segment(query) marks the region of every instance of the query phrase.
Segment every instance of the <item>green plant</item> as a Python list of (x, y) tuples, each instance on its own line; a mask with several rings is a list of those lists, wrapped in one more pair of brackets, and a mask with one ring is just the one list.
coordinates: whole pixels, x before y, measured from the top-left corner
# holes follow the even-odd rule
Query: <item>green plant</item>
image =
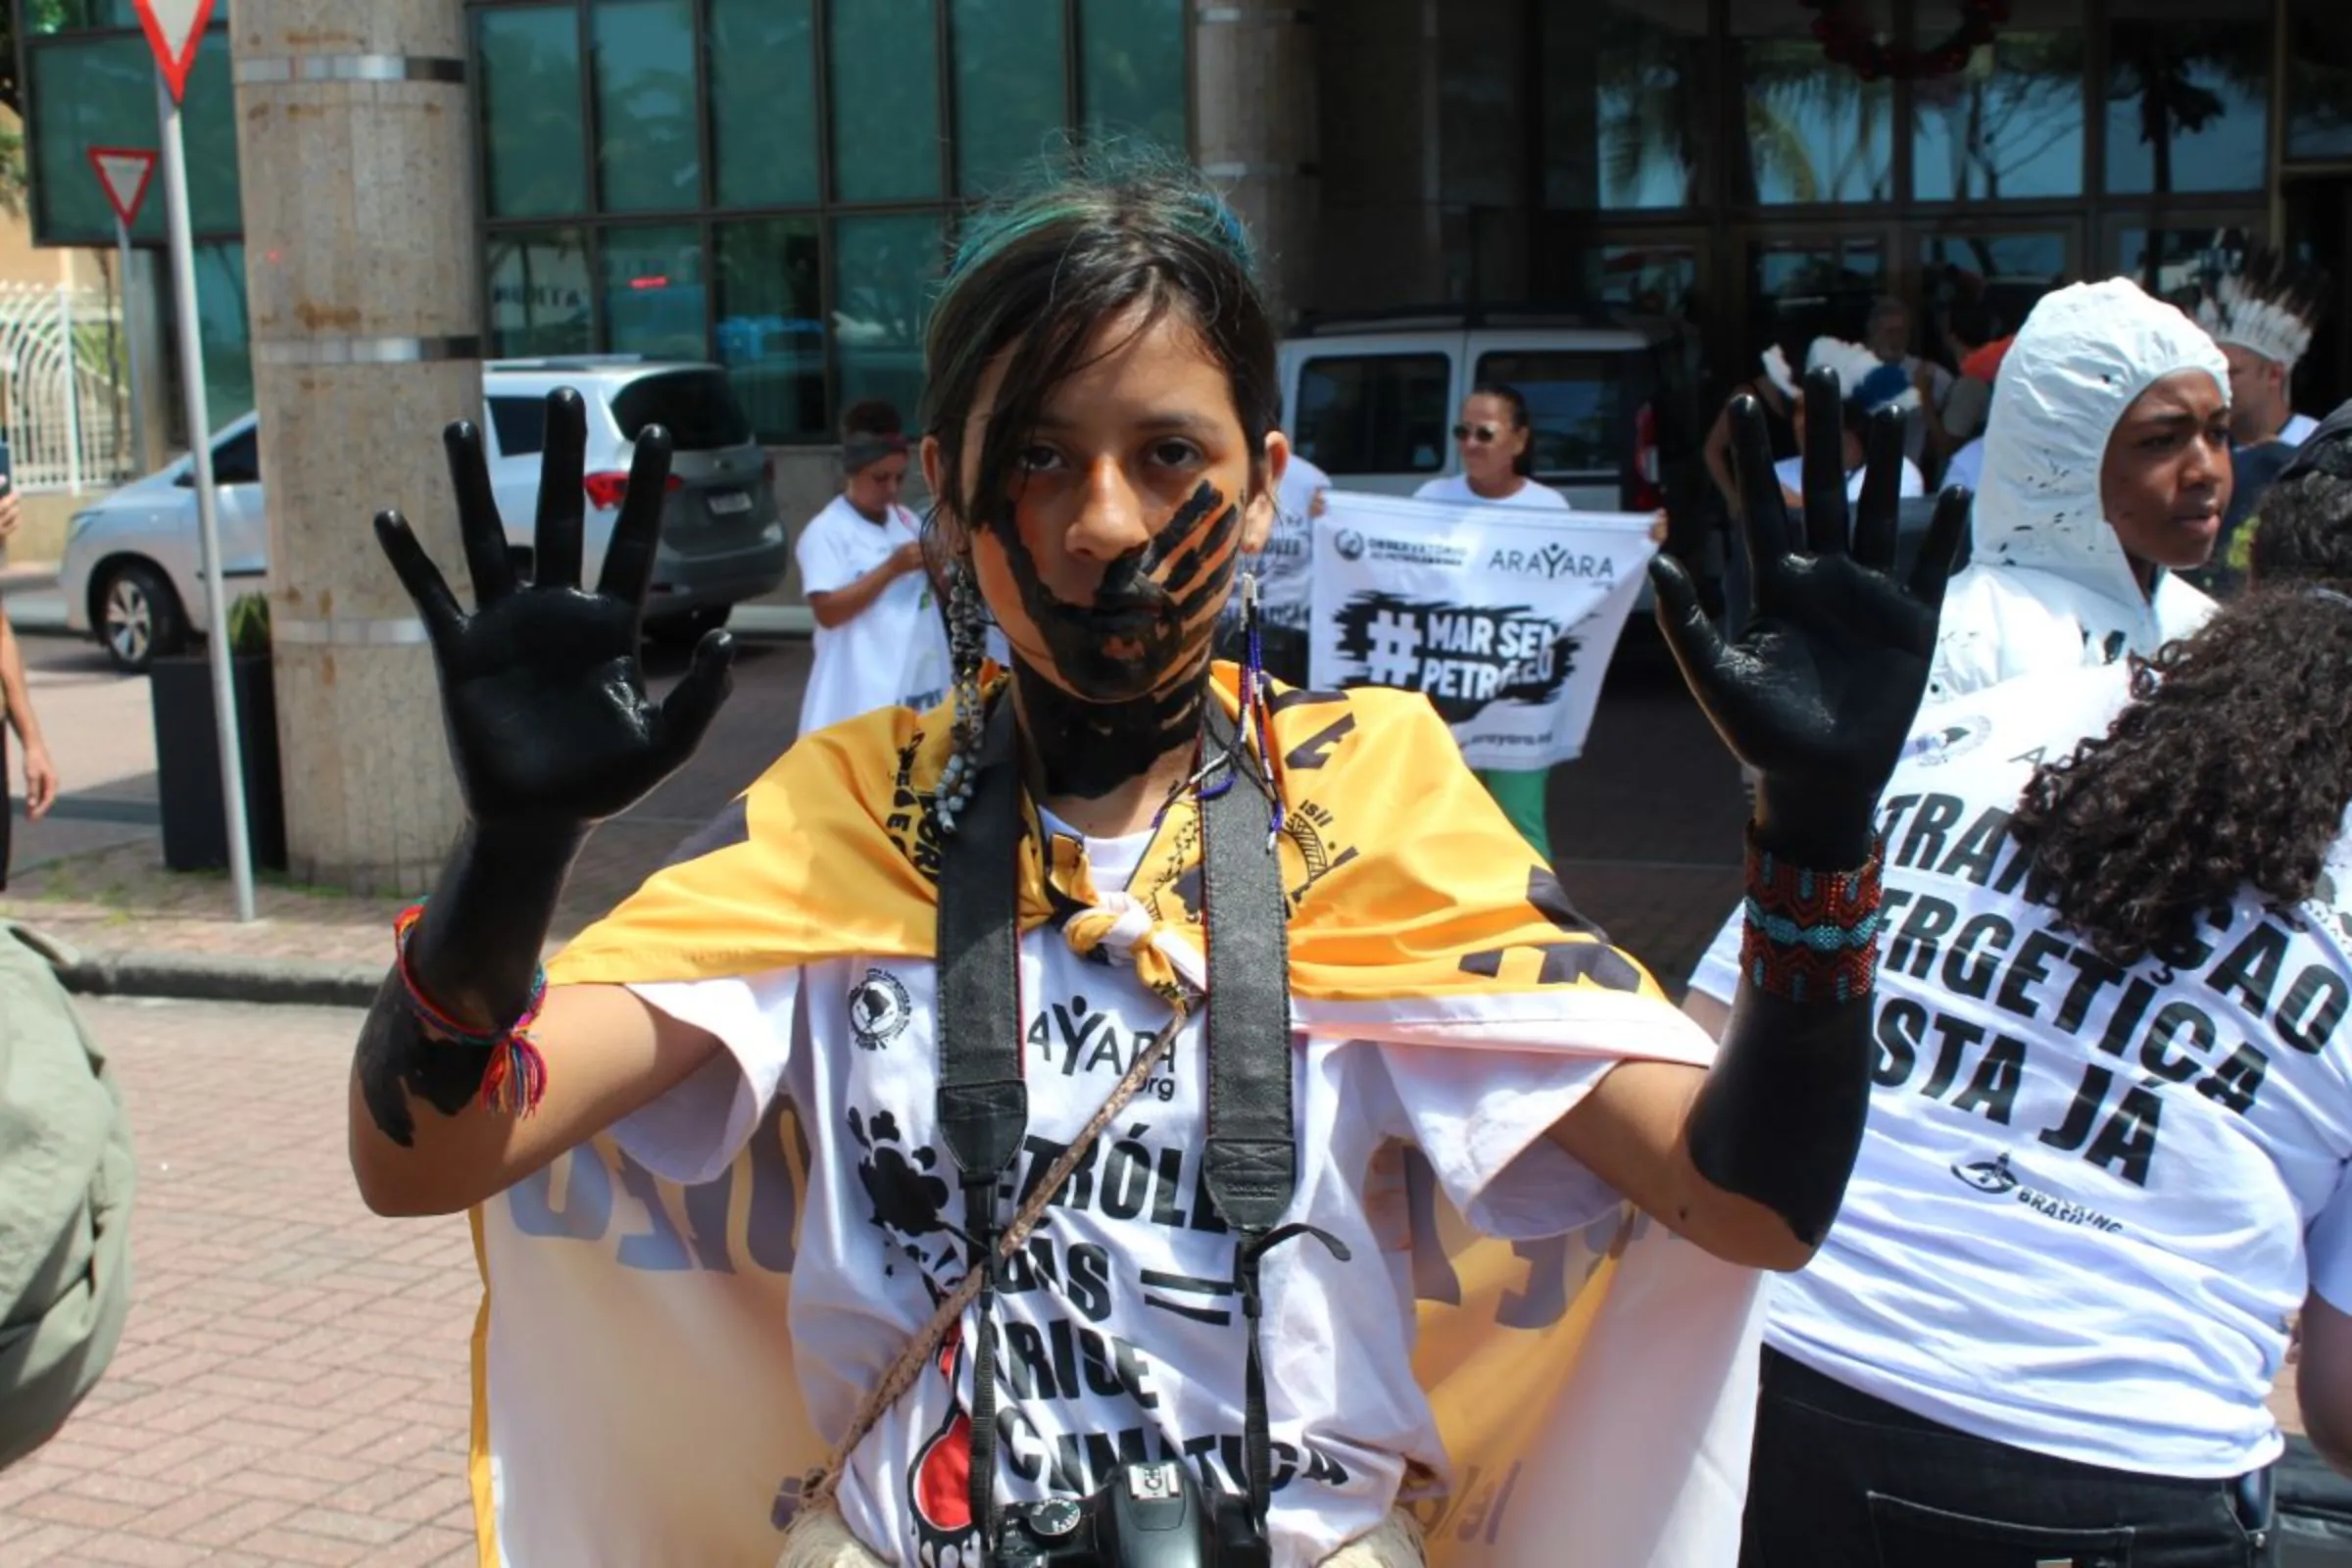
[(231, 603), (227, 617), (228, 646), (232, 655), (268, 655), (271, 648), (270, 614), (268, 597), (257, 593), (242, 594)]

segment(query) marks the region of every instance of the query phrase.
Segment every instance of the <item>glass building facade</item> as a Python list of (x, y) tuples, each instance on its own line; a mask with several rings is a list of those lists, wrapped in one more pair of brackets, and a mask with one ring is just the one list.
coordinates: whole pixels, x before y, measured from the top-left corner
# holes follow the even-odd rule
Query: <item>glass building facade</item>
[[(1312, 12), (1311, 77), (1271, 86), (1312, 98), (1321, 154), (1291, 185), (1313, 209), (1311, 255), (1287, 257), (1290, 307), (1323, 312), (1473, 301), (1600, 302), (1690, 321), (1715, 390), (1749, 374), (1769, 342), (1827, 329), (1858, 336), (1873, 299), (1890, 293), (1913, 304), (1921, 353), (1941, 352), (1936, 306), (1981, 292), (2013, 326), (2039, 293), (2068, 280), (2132, 270), (2161, 290), (2186, 287), (2221, 235), (2278, 240), (2352, 281), (2352, 7), (2343, 0), (2012, 0), (1993, 39), (1932, 73), (1875, 72), (1831, 57), (1814, 26), (1831, 14), (1868, 50), (1932, 53), (1961, 32), (1963, 0), (1326, 0)], [(1113, 131), (1191, 148), (1195, 30), (1235, 10), (1182, 0), (480, 0), (467, 4), (480, 164), (486, 345), (493, 354), (638, 351), (712, 358), (730, 367), (765, 439), (821, 444), (845, 402), (870, 394), (916, 402), (921, 318), (960, 212), (1053, 144)], [(24, 20), (36, 237), (50, 244), (110, 244), (112, 222), (82, 161), (88, 144), (153, 139), (146, 57), (127, 0), (16, 0)], [(225, 28), (202, 56), (188, 109), (206, 337), (220, 415), (237, 410), (243, 273)], [(2352, 394), (2352, 339), (2339, 307), (2305, 368), (2307, 408)], [(139, 233), (160, 236), (160, 203)]]

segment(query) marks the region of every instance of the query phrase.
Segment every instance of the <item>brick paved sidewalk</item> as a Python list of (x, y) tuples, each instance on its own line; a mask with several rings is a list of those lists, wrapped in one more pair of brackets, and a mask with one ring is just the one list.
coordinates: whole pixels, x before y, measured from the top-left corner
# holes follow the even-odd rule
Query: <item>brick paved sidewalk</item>
[(341, 1108), (356, 1012), (92, 1001), (84, 1013), (112, 1056), (132, 1113), (139, 1175), (132, 1210), (133, 1302), (122, 1343), (105, 1379), (53, 1442), (0, 1477), (0, 1560), (10, 1564), (296, 1564), (388, 1568), (474, 1561), (466, 1460), (469, 1415), (468, 1342), (479, 1286), (464, 1219), (382, 1221), (364, 1209), (347, 1170)]

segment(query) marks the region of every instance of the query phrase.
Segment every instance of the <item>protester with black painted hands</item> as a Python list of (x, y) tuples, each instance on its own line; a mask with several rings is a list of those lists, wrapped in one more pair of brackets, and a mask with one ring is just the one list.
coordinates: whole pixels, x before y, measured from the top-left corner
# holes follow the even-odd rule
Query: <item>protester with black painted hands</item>
[[(1061, 181), (970, 221), (930, 325), (924, 460), (948, 579), (958, 689), (932, 713), (888, 709), (803, 740), (698, 844), (533, 978), (565, 867), (590, 826), (646, 793), (690, 750), (723, 692), (727, 644), (715, 634), (664, 703), (650, 702), (632, 653), (667, 444), (644, 441), (601, 590), (577, 582), (579, 406), (553, 404), (534, 586), (515, 588), (470, 425), (450, 439), (478, 608), (468, 616), (396, 514), (378, 531), (432, 632), (454, 758), (473, 821), (364, 1026), (349, 1102), (354, 1172), (379, 1212), (475, 1211), (485, 1272), (476, 1494), (502, 1562), (751, 1561), (784, 1542), (788, 1563), (976, 1563), (1075, 1499), (1163, 1458), (1210, 1491), (1231, 1562), (1408, 1565), (1424, 1558), (1402, 1490), (1443, 1475), (1447, 1457), (1412, 1363), (1416, 1302), (1396, 1247), (1416, 1202), (1382, 1150), (1416, 1145), (1441, 1193), (1479, 1228), (1521, 1242), (1608, 1218), (1624, 1196), (1717, 1258), (1783, 1270), (1803, 1264), (1836, 1211), (1866, 1103), (1877, 861), (1868, 814), (1919, 701), (1959, 510), (1947, 506), (1913, 589), (1893, 583), (1892, 462), (1867, 491), (1854, 536), (1835, 444), (1813, 451), (1804, 540), (1789, 539), (1757, 410), (1739, 410), (1760, 612), (1747, 636), (1724, 644), (1679, 566), (1655, 567), (1661, 621), (1694, 692), (1730, 745), (1764, 771), (1748, 875), (1760, 922), (1721, 1059), (1640, 967), (1583, 922), (1464, 767), (1435, 712), (1410, 693), (1299, 694), (1207, 658), (1211, 630), (1284, 473), (1274, 329), (1238, 221), (1195, 175), (1147, 168)], [(1569, 1538), (1451, 1531), (1432, 1561), (1702, 1565), (1727, 1538), (1725, 1472), (1697, 1466), (1693, 1429), (1634, 1418), (1580, 1460), (1667, 1504), (1577, 1520)], [(1647, 1298), (1642, 1322), (1716, 1310), (1727, 1270), (1688, 1257), (1683, 1300)], [(1683, 1367), (1729, 1353), (1744, 1295), (1722, 1341), (1653, 1346)], [(1012, 650), (1009, 674), (984, 673), (978, 648), (993, 615)], [(1532, 1427), (1510, 1463), (1569, 1464)], [(1834, 436), (1838, 388), (1821, 377), (1806, 388)], [(793, 1438), (803, 1409), (832, 1455)]]
[[(1742, 1561), (1749, 1568), (2081, 1563), (2234, 1565), (2269, 1562), (2266, 1473), (2282, 1442), (2266, 1400), (2302, 1309), (2301, 1410), (2321, 1450), (2352, 1466), (2352, 486), (2319, 468), (2275, 487), (2255, 542), (2252, 592), (2152, 661), (2037, 676), (1929, 710), (1879, 808), (1887, 852), (1870, 1126), (1842, 1212), (1809, 1269), (1774, 1285)], [(1692, 978), (1691, 1014), (1718, 1026), (1744, 968), (1734, 925)]]

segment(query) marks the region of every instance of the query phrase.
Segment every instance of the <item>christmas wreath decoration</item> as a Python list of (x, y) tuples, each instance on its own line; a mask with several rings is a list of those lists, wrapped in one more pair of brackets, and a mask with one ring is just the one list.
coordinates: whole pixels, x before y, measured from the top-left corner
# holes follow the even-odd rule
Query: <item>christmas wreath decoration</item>
[(1811, 29), (1829, 61), (1849, 68), (1864, 81), (1884, 79), (1939, 79), (1963, 71), (1975, 51), (1995, 41), (1999, 27), (2011, 20), (2007, 0), (1962, 0), (1960, 25), (1946, 40), (1927, 49), (1902, 49), (1881, 43), (1869, 22), (1854, 14), (1845, 0), (1801, 0), (1816, 15)]

